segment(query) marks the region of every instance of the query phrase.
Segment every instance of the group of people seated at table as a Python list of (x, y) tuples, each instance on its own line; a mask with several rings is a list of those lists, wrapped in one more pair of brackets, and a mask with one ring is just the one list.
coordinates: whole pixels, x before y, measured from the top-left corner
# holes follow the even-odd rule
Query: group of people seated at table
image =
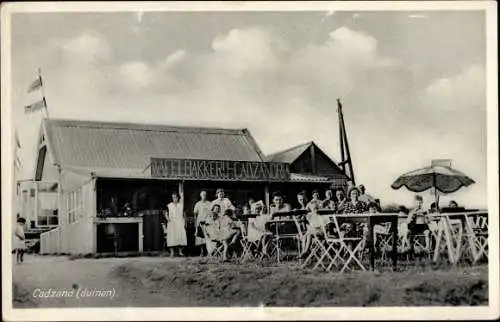
[[(274, 218), (291, 218), (290, 211), (295, 210), (305, 211), (307, 224), (305, 228), (305, 233), (301, 241), (303, 249), (309, 249), (312, 233), (320, 233), (323, 217), (317, 215), (317, 210), (332, 210), (332, 213), (362, 213), (367, 212), (369, 208), (379, 208), (378, 202), (366, 193), (363, 186), (351, 186), (348, 191), (349, 198), (346, 197), (343, 189), (326, 189), (324, 199), (320, 200), (320, 193), (317, 189), (312, 192), (312, 199), (308, 202), (306, 194), (303, 190), (297, 194), (297, 205), (293, 208), (286, 202), (282, 193), (277, 191), (272, 194), (272, 202), (268, 212), (262, 200), (250, 202), (246, 210), (240, 218), (249, 215), (247, 228), (235, 217), (235, 208), (229, 199), (225, 197), (224, 190), (219, 188), (216, 192), (217, 198), (211, 202), (207, 200), (206, 191), (201, 191), (200, 195), (201, 199), (195, 204), (194, 213), (196, 217), (196, 246), (202, 246), (201, 255), (204, 255), (204, 248), (209, 254), (213, 252), (217, 244), (222, 244), (222, 259), (227, 259), (228, 251), (244, 233), (249, 241), (258, 244), (261, 251), (266, 254), (272, 234), (267, 224)], [(283, 212), (283, 216), (278, 215)]]
[[(421, 235), (424, 239), (423, 252), (430, 252), (431, 246), (431, 234), (437, 232), (438, 228), (436, 221), (432, 220), (432, 216), (437, 215), (438, 213), (438, 208), (435, 202), (431, 202), (429, 209), (425, 210), (423, 206), (423, 197), (420, 195), (415, 195), (414, 200), (414, 208), (410, 210), (404, 206), (400, 206), (398, 213), (403, 220), (398, 223), (398, 230), (399, 238), (406, 241), (406, 243), (413, 252), (415, 251), (415, 243), (414, 239)], [(390, 224), (374, 225), (374, 240), (377, 241), (377, 235), (388, 235), (390, 232)], [(452, 212), (456, 209), (457, 211), (466, 209), (462, 207), (459, 207), (456, 201), (451, 200), (446, 208), (442, 208), (448, 212)]]
[[(325, 199), (320, 200), (320, 193), (317, 189), (312, 192), (312, 198), (309, 202), (304, 191), (298, 192), (296, 201), (297, 205), (293, 208), (286, 202), (282, 193), (277, 191), (272, 194), (272, 202), (268, 210), (262, 200), (249, 202), (247, 210), (237, 218), (235, 214), (235, 207), (225, 195), (223, 189), (216, 190), (217, 198), (211, 202), (207, 200), (206, 191), (201, 191), (200, 195), (201, 199), (195, 205), (194, 212), (196, 219), (196, 245), (201, 247), (203, 257), (205, 249), (209, 255), (216, 249), (217, 245), (222, 245), (222, 258), (227, 260), (228, 252), (233, 246), (238, 246), (238, 240), (243, 236), (257, 245), (261, 253), (266, 254), (273, 236), (273, 231), (269, 225), (274, 219), (292, 219), (294, 211), (303, 215), (301, 223), (302, 231), (300, 243), (302, 251), (299, 256), (305, 256), (310, 247), (313, 236), (320, 236), (324, 234), (323, 229), (331, 218), (318, 214), (318, 210), (329, 210), (336, 214), (359, 214), (366, 213), (375, 214), (381, 212), (379, 201), (368, 195), (362, 185), (358, 187), (350, 185), (347, 199), (343, 189), (325, 189)], [(415, 235), (423, 235), (425, 239), (425, 249), (429, 249), (431, 229), (436, 229), (434, 222), (429, 221), (428, 215), (437, 210), (435, 206), (427, 211), (423, 210), (423, 198), (417, 194), (415, 198), (415, 208), (410, 211), (403, 206), (399, 210), (400, 215), (404, 214), (407, 218), (406, 222), (399, 225), (399, 234), (408, 240)], [(358, 236), (366, 239), (368, 232), (367, 224), (353, 225), (346, 223), (341, 226), (338, 234)], [(390, 235), (390, 223), (373, 226), (373, 241), (377, 242), (377, 235)], [(449, 206), (457, 205), (453, 200)]]

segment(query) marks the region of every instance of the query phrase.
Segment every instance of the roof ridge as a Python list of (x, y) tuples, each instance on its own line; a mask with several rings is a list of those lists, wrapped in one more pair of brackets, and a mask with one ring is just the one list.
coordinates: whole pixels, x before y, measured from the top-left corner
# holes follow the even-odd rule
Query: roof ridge
[(272, 153), (268, 155), (267, 154), (267, 158), (273, 157), (273, 156), (284, 153), (289, 152), (291, 151), (307, 145), (308, 146), (312, 144), (315, 144), (314, 141), (310, 141), (303, 143), (293, 146), (289, 148)]
[(90, 128), (113, 129), (121, 129), (145, 131), (170, 132), (175, 132), (179, 131), (188, 132), (210, 133), (238, 135), (248, 135), (249, 131), (244, 128), (225, 128), (211, 127), (189, 126), (177, 126), (171, 125), (151, 124), (143, 123), (121, 122), (86, 120), (62, 119), (44, 119), (45, 122), (51, 125), (58, 126), (56, 125), (69, 126), (77, 126)]

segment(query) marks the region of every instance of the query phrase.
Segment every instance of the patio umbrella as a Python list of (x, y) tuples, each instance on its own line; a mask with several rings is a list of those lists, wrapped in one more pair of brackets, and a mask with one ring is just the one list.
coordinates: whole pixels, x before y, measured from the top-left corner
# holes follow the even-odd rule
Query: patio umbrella
[(394, 189), (398, 189), (404, 186), (409, 190), (415, 192), (421, 192), (435, 187), (436, 208), (438, 205), (438, 191), (445, 193), (452, 193), (464, 186), (468, 186), (474, 182), (472, 179), (459, 171), (446, 166), (435, 165), (433, 166), (427, 167), (409, 172), (400, 176), (391, 186)]

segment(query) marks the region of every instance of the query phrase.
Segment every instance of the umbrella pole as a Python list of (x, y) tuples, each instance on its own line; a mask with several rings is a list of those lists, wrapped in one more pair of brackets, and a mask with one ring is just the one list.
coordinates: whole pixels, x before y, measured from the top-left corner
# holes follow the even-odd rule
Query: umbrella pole
[(433, 180), (434, 192), (436, 208), (436, 212), (439, 213), (439, 196), (436, 181), (436, 175), (434, 172), (433, 176)]

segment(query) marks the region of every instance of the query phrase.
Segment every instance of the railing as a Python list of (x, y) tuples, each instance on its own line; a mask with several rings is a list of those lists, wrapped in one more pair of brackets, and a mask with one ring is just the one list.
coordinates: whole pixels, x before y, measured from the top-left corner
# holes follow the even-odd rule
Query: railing
[(61, 227), (56, 228), (51, 230), (40, 234), (40, 254), (55, 254), (61, 252), (62, 234)]

